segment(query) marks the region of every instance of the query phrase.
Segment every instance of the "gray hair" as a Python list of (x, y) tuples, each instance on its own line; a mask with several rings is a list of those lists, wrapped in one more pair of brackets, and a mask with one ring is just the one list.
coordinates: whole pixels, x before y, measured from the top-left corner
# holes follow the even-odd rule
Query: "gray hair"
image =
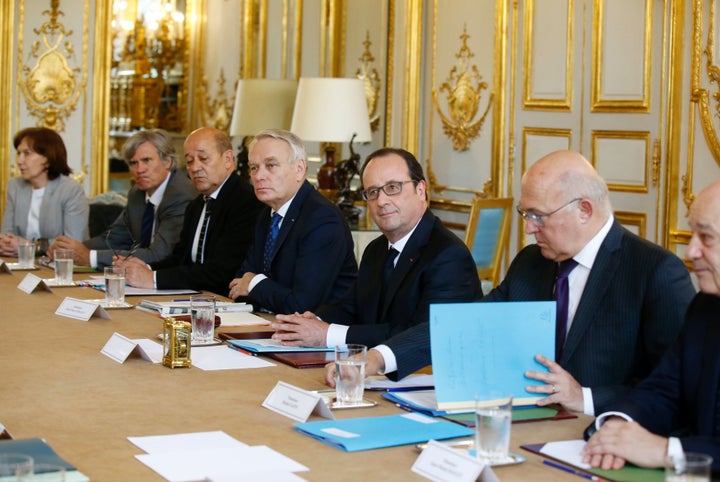
[(587, 198), (591, 200), (603, 214), (609, 215), (612, 211), (607, 184), (595, 171), (593, 176), (573, 170), (565, 171), (559, 178), (556, 188), (559, 191), (563, 191), (569, 194), (568, 198)]
[(159, 129), (152, 129), (148, 130), (141, 130), (132, 135), (124, 144), (122, 148), (122, 156), (127, 164), (135, 154), (138, 147), (145, 142), (150, 142), (155, 148), (160, 158), (165, 161), (170, 159), (171, 165), (171, 170), (176, 170), (176, 152), (166, 131)]
[(257, 133), (249, 145), (248, 151), (252, 151), (255, 144), (260, 140), (270, 138), (285, 141), (290, 146), (292, 153), (292, 158), (288, 159), (289, 163), (299, 160), (306, 160), (306, 152), (302, 140), (296, 135), (289, 131), (278, 129), (268, 129)]

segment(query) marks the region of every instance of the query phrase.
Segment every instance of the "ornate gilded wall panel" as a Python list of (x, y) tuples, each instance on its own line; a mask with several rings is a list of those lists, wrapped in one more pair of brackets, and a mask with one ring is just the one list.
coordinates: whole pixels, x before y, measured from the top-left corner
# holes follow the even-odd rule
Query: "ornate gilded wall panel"
[(571, 105), (573, 82), (572, 62), (573, 56), (573, 32), (574, 0), (527, 0), (525, 4), (524, 17), (525, 38), (523, 71), (523, 108), (531, 109), (570, 111)]
[(644, 239), (646, 236), (646, 228), (647, 214), (642, 212), (616, 211), (614, 213), (615, 218), (625, 227), (633, 232)]
[(647, 193), (649, 189), (648, 184), (648, 175), (650, 171), (651, 157), (651, 137), (650, 132), (638, 131), (624, 131), (594, 130), (591, 134), (591, 154), (590, 161), (606, 181), (611, 191), (639, 193)]
[(522, 150), (521, 173), (524, 173), (536, 160), (553, 151), (570, 149), (572, 142), (572, 129), (560, 129), (533, 127), (525, 127), (522, 132)]
[(592, 41), (592, 69), (591, 108), (593, 112), (648, 112), (650, 108), (650, 97), (651, 53), (653, 20), (652, 15), (653, 0), (638, 1), (614, 0), (594, 0), (595, 11)]

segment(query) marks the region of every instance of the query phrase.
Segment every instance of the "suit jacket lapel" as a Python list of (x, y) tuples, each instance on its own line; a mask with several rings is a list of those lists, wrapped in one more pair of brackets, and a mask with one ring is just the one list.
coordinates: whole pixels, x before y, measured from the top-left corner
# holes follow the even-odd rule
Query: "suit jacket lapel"
[[(692, 369), (700, 369), (696, 379), (703, 385), (688, 388), (693, 391), (693, 395), (697, 401), (695, 407), (688, 407), (688, 409), (696, 411), (698, 418), (697, 427), (706, 427), (708, 431), (698, 435), (717, 436), (720, 427), (716, 427), (716, 412), (718, 404), (718, 396), (720, 377), (720, 356), (718, 356), (717, 341), (720, 337), (720, 324), (713, 322), (706, 323), (707, 329), (703, 342), (703, 347), (694, 354), (701, 353), (709, 356), (698, 361), (699, 365)], [(685, 359), (692, 355), (685, 353)]]
[[(399, 257), (393, 270), (385, 290), (383, 306), (378, 321), (383, 319), (388, 308), (397, 291), (410, 270), (419, 259), (422, 253), (422, 248), (428, 243), (433, 227), (435, 221), (435, 217), (428, 207), (415, 230), (408, 241)], [(383, 262), (379, 263), (380, 267), (380, 272), (377, 279), (382, 281), (382, 267), (384, 263), (384, 257)]]
[(564, 346), (561, 364), (567, 362), (572, 355), (582, 339), (585, 332), (593, 321), (598, 306), (602, 304), (605, 294), (615, 277), (616, 272), (620, 264), (620, 258), (617, 253), (620, 249), (623, 233), (622, 226), (616, 220), (602, 243), (598, 252), (584, 289), (574, 317)]
[[(271, 254), (271, 262), (287, 237), (298, 217), (305, 198), (309, 195), (310, 190), (315, 189), (306, 181), (304, 181), (290, 205), (286, 214), (283, 218), (275, 245), (272, 253)], [(269, 220), (266, 231), (266, 237), (270, 227)]]

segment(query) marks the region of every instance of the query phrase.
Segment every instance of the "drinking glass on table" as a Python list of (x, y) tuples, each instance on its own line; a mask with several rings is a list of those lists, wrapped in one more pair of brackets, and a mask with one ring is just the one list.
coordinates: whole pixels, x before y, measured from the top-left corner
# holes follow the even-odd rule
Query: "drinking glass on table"
[(108, 266), (104, 268), (105, 294), (105, 299), (108, 306), (113, 307), (123, 306), (125, 301), (125, 268), (120, 266)]
[(55, 283), (58, 285), (73, 285), (73, 268), (74, 250), (58, 248), (54, 250), (53, 257), (54, 257), (55, 279)]
[(29, 240), (22, 240), (18, 242), (18, 266), (21, 268), (34, 268), (34, 263), (36, 247), (36, 242)]
[(711, 468), (713, 458), (708, 455), (699, 453), (685, 452), (684, 457), (679, 460), (668, 460), (665, 471), (665, 482), (710, 482)]
[(350, 405), (362, 402), (364, 390), (365, 368), (367, 357), (367, 348), (365, 345), (353, 344), (341, 345), (335, 347), (336, 381), (336, 398), (338, 403), (344, 405)]
[(212, 343), (214, 336), (215, 310), (215, 296), (200, 294), (198, 295), (192, 295), (190, 299), (190, 305), (192, 325), (192, 343), (199, 344)]
[(29, 482), (32, 480), (34, 467), (34, 461), (29, 455), (13, 453), (7, 453), (5, 454), (0, 454), (0, 477), (3, 481), (22, 482)]
[(508, 458), (509, 452), (512, 412), (512, 395), (500, 394), (490, 394), (491, 398), (482, 400), (478, 399), (475, 404), (475, 418), (476, 428), (475, 439), (476, 457), (489, 463), (495, 463), (500, 462)]

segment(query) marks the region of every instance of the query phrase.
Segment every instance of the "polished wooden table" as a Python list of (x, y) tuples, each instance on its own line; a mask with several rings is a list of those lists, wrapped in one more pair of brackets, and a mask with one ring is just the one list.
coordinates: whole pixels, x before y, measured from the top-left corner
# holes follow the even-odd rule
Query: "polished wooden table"
[[(96, 318), (83, 322), (55, 315), (55, 311), (66, 295), (86, 299), (101, 298), (104, 294), (90, 288), (53, 288), (53, 292), (25, 293), (16, 288), (26, 273), (18, 270), (12, 274), (0, 274), (0, 420), (15, 438), (42, 437), (62, 456), (95, 481), (157, 481), (163, 479), (133, 457), (143, 452), (128, 441), (127, 437), (221, 430), (249, 445), (266, 445), (310, 468), (309, 472), (298, 473), (302, 478), (313, 481), (336, 480), (424, 480), (409, 470), (419, 454), (414, 445), (352, 453), (346, 453), (293, 431), (293, 421), (260, 406), (278, 379), (309, 390), (322, 389), (322, 369), (298, 370), (282, 364), (269, 368), (239, 370), (203, 371), (197, 368), (172, 369), (134, 357), (120, 364), (101, 354), (100, 350), (114, 332), (133, 338), (154, 338), (161, 330), (161, 319), (135, 309), (109, 311), (111, 320)], [(584, 416), (579, 419), (513, 424), (511, 449), (527, 458), (525, 464), (494, 468), (502, 482), (579, 480), (576, 476), (543, 465), (541, 458), (519, 448), (519, 444), (578, 438), (590, 419)], [(400, 413), (399, 409), (372, 391), (366, 397), (378, 400), (378, 407), (337, 412), (337, 418), (376, 416)], [(34, 273), (44, 278), (52, 278), (52, 271), (43, 267)], [(76, 274), (75, 279), (86, 279), (88, 275)], [(141, 298), (127, 298), (135, 305)]]

